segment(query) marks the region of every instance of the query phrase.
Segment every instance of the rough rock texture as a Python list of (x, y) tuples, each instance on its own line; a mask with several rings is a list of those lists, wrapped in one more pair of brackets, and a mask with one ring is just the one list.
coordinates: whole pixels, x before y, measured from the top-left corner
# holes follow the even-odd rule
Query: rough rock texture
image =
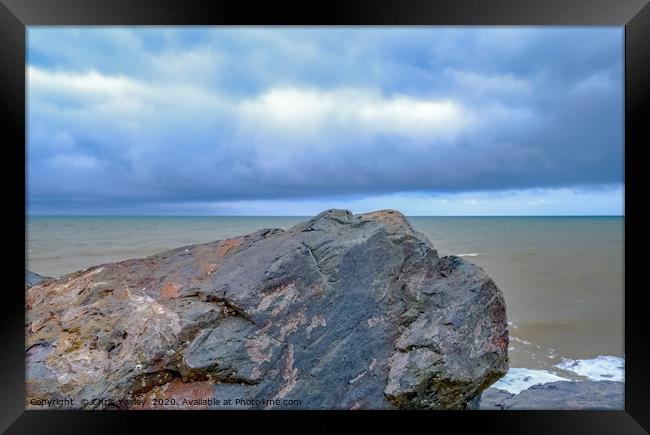
[(508, 334), (503, 295), (481, 268), (454, 256), (440, 258), (427, 237), (414, 231), (402, 213), (388, 210), (358, 215), (342, 210), (329, 210), (289, 229), (267, 229), (236, 238), (180, 248), (149, 257), (92, 267), (27, 289), (26, 326), (27, 399), (74, 398), (73, 407), (96, 408), (141, 406), (119, 400), (145, 398), (145, 408), (247, 407), (256, 408), (464, 408), (468, 401), (508, 371)]
[(624, 409), (624, 383), (613, 381), (558, 381), (532, 386), (516, 395), (496, 388), (488, 388), (475, 400), (471, 408), (489, 410), (547, 410), (551, 409), (558, 410), (585, 410), (608, 409)]

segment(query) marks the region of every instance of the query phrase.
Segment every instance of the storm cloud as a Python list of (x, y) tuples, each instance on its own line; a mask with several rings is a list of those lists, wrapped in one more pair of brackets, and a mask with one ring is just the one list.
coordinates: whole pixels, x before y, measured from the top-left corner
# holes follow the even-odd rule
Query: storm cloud
[(362, 28), (265, 28), (30, 28), (28, 34), (28, 197), (31, 210), (79, 210), (96, 208), (122, 210), (202, 209), (216, 212), (260, 207), (262, 214), (282, 214), (288, 203), (315, 203), (314, 207), (353, 203), (374, 207), (373, 198), (388, 206), (409, 201), (432, 201), (440, 211), (440, 198), (501, 198), (510, 191), (523, 208), (522, 191), (554, 198), (570, 195), (586, 200), (607, 190), (617, 211), (622, 210), (623, 155), (623, 28), (442, 28), (430, 27)]

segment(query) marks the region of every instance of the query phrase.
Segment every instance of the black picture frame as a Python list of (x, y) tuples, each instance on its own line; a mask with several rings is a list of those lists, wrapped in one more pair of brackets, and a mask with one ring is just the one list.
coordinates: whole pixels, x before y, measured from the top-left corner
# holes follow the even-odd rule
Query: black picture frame
[[(421, 424), (435, 432), (447, 427), (479, 430), (484, 433), (593, 433), (632, 434), (650, 432), (650, 337), (644, 296), (647, 289), (642, 280), (645, 258), (630, 253), (647, 251), (650, 216), (644, 209), (644, 170), (648, 165), (650, 86), (650, 6), (647, 0), (468, 0), (443, 1), (423, 0), (334, 0), (316, 3), (184, 0), (0, 0), (0, 121), (3, 127), (3, 167), (0, 175), (4, 189), (4, 212), (0, 218), (4, 239), (10, 243), (5, 252), (5, 269), (8, 279), (2, 299), (0, 363), (1, 383), (0, 429), (9, 433), (132, 433), (139, 428), (148, 432), (189, 431), (190, 424), (201, 423), (211, 431), (248, 429), (252, 423), (263, 425), (256, 430), (323, 430), (343, 419), (347, 421), (363, 419), (364, 423), (407, 430)], [(351, 25), (604, 25), (625, 26), (625, 344), (626, 362), (624, 411), (438, 411), (432, 412), (322, 411), (213, 411), (25, 411), (24, 352), (24, 294), (18, 291), (24, 279), (20, 256), (24, 259), (26, 198), (25, 181), (26, 110), (25, 67), (26, 27), (37, 25), (189, 25), (193, 24), (234, 25)]]

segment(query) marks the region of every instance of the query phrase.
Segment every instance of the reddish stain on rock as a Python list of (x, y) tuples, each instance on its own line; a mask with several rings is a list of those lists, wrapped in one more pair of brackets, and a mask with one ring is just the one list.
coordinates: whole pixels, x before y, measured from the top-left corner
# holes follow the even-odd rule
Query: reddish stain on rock
[(151, 390), (145, 395), (143, 409), (207, 409), (207, 400), (213, 397), (214, 384), (206, 381), (184, 382), (177, 378), (169, 383)]
[(120, 288), (113, 292), (113, 296), (118, 300), (124, 300), (128, 298), (130, 294), (130, 292), (125, 288)]
[(402, 213), (394, 210), (386, 209), (388, 210), (382, 210), (360, 214), (359, 216), (362, 216), (368, 219), (377, 220), (384, 222), (390, 225), (398, 226), (403, 225), (408, 222)]
[(497, 305), (491, 308), (491, 315), (492, 319), (496, 322), (500, 322), (504, 320), (505, 313), (505, 309), (502, 305)]
[(229, 239), (221, 243), (217, 249), (216, 254), (218, 258), (222, 258), (232, 250), (241, 245), (242, 241), (241, 239)]
[(218, 266), (216, 263), (212, 263), (210, 264), (204, 265), (202, 268), (204, 273), (205, 273), (209, 276), (217, 270)]
[(168, 282), (163, 286), (161, 290), (161, 294), (163, 298), (175, 298), (179, 296), (180, 296), (181, 285), (177, 283), (173, 282)]
[(507, 336), (493, 336), (491, 340), (491, 344), (496, 348), (500, 349), (501, 351), (505, 350), (508, 344), (508, 340)]

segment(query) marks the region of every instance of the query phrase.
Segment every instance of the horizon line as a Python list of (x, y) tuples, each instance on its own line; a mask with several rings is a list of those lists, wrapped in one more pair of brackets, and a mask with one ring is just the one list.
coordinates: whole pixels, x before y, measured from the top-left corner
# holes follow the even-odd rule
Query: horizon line
[[(271, 214), (267, 215), (261, 214), (198, 214), (76, 214), (54, 213), (34, 213), (25, 215), (26, 218), (31, 217), (312, 217), (321, 213), (307, 215), (299, 214), (289, 214), (285, 215), (277, 214)], [(476, 215), (472, 214), (466, 215), (441, 215), (407, 214), (401, 213), (408, 217), (625, 217), (625, 214), (524, 214), (519, 215), (515, 214), (510, 214), (500, 215), (494, 214)], [(380, 210), (375, 210), (370, 212), (352, 213), (355, 215), (374, 212)]]

